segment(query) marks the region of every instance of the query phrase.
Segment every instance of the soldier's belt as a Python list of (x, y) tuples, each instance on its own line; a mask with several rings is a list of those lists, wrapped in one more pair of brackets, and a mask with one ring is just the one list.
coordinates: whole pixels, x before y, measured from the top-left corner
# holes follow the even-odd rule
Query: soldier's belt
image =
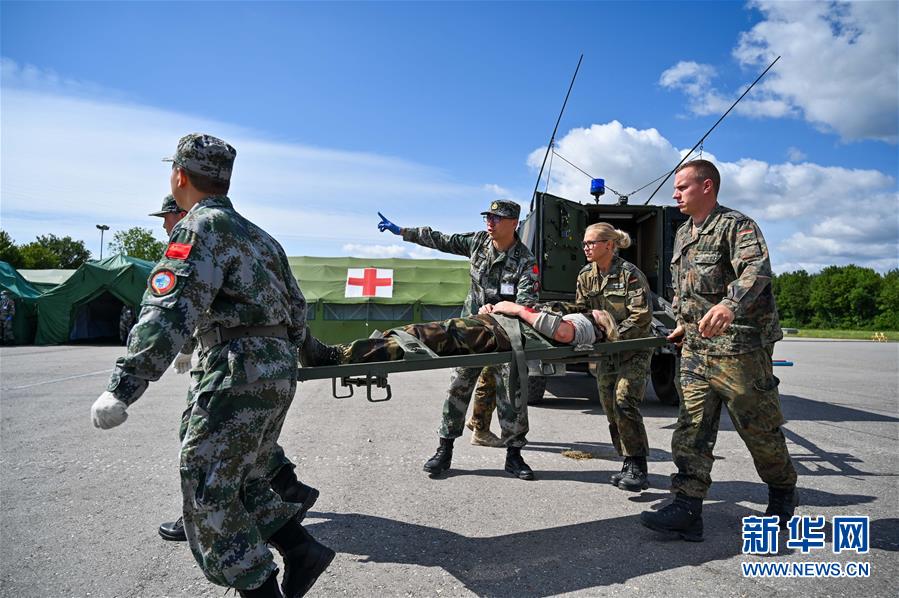
[(203, 351), (212, 347), (231, 340), (239, 338), (276, 338), (289, 339), (287, 327), (279, 325), (277, 326), (241, 326), (229, 328), (218, 327), (197, 336), (197, 339)]

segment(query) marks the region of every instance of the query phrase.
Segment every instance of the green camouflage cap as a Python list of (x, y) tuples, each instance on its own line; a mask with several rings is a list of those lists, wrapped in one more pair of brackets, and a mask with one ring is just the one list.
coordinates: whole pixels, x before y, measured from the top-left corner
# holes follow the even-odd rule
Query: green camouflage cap
[(162, 217), (166, 214), (171, 213), (179, 213), (183, 211), (180, 207), (177, 206), (174, 196), (169, 193), (164, 199), (160, 210), (149, 214), (151, 216), (155, 216)]
[(480, 213), (483, 215), (491, 214), (505, 218), (518, 218), (520, 213), (520, 206), (516, 202), (508, 200), (496, 200), (491, 203), (489, 209)]
[(210, 135), (197, 133), (193, 133), (184, 136), (179, 141), (175, 154), (169, 158), (163, 158), (163, 161), (171, 161), (192, 173), (201, 175), (225, 182), (230, 181), (234, 161), (237, 152), (232, 146), (220, 139)]

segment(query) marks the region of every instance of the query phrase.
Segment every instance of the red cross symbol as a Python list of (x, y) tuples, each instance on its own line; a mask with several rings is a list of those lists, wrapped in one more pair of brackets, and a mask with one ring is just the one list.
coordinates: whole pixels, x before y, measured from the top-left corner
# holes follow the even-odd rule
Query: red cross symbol
[(350, 276), (347, 279), (347, 286), (362, 286), (362, 297), (372, 297), (377, 296), (377, 287), (391, 287), (393, 283), (392, 277), (382, 278), (378, 277), (376, 268), (364, 268), (362, 278)]

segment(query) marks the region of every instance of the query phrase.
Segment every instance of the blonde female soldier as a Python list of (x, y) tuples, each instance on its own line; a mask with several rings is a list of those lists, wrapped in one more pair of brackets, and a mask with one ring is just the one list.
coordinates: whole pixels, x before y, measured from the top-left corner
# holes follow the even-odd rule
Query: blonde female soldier
[[(619, 337), (623, 340), (650, 336), (652, 316), (649, 287), (645, 276), (637, 267), (618, 256), (617, 251), (631, 246), (630, 235), (606, 223), (595, 223), (586, 228), (583, 247), (588, 263), (580, 272), (577, 281), (577, 304), (592, 309), (607, 310), (617, 320)], [(645, 390), (652, 350), (622, 352), (620, 370), (616, 373), (599, 375), (597, 380), (600, 399), (608, 420), (611, 440), (618, 454), (624, 457), (622, 470), (611, 477), (611, 483), (621, 489), (636, 492), (648, 488), (647, 471), (648, 440), (639, 409)]]

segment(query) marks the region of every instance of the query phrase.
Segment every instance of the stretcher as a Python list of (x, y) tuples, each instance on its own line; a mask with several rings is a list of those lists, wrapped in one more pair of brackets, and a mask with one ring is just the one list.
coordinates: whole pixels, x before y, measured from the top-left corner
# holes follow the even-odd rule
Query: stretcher
[[(527, 338), (526, 345), (515, 351), (513, 338), (513, 351), (447, 356), (438, 356), (416, 338), (404, 333), (396, 335), (406, 354), (402, 360), (310, 367), (299, 367), (298, 381), (332, 379), (332, 395), (339, 399), (353, 397), (354, 387), (366, 387), (367, 401), (374, 402), (388, 401), (393, 395), (388, 380), (388, 374), (449, 368), (481, 368), (494, 365), (511, 364), (512, 377), (511, 386), (517, 386), (519, 401), (527, 402), (527, 374), (522, 372), (521, 364), (539, 362), (537, 370), (532, 367), (527, 369), (535, 375), (554, 375), (557, 366), (569, 363), (601, 362), (603, 372), (617, 371), (619, 354), (626, 351), (647, 350), (666, 345), (668, 341), (663, 337), (654, 337), (597, 343), (593, 345), (571, 346), (555, 346), (548, 342)], [(384, 389), (384, 395), (378, 399), (373, 395), (373, 388)], [(338, 394), (338, 383), (349, 393)]]

